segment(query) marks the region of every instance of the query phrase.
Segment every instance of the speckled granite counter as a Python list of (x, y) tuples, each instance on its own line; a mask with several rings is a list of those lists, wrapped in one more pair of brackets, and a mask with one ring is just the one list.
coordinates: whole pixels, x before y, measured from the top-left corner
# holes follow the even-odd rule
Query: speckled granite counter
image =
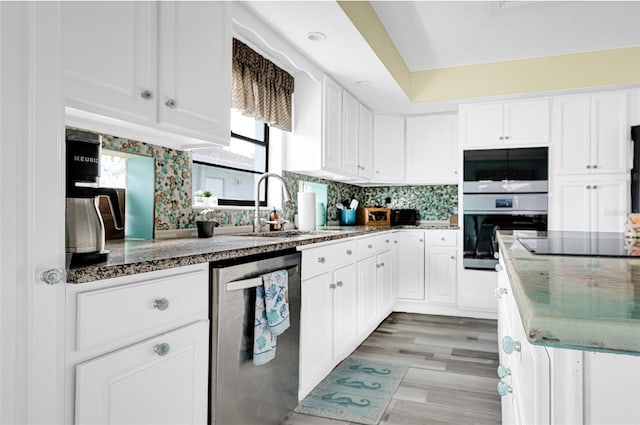
[(223, 235), (200, 239), (191, 238), (139, 241), (135, 240), (112, 242), (107, 243), (106, 249), (110, 251), (108, 262), (89, 266), (75, 267), (68, 270), (67, 283), (84, 283), (93, 281), (194, 264), (217, 261), (283, 250), (309, 244), (319, 243), (383, 231), (407, 229), (449, 229), (448, 225), (437, 223), (426, 223), (418, 226), (381, 227), (367, 226), (332, 226), (320, 229), (316, 234), (308, 234), (261, 237), (233, 235)]
[(526, 250), (516, 238), (521, 233), (532, 235), (536, 232), (519, 232), (514, 236), (512, 232), (500, 231), (498, 237), (499, 245), (513, 289), (513, 294), (520, 312), (522, 323), (530, 341), (534, 344), (565, 348), (613, 352), (640, 355), (640, 259), (626, 258), (533, 255)]

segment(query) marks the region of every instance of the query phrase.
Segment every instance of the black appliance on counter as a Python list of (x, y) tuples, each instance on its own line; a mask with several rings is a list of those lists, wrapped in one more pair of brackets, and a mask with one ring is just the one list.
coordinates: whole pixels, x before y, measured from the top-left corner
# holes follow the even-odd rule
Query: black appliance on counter
[(421, 216), (419, 210), (415, 209), (391, 209), (391, 225), (416, 225), (419, 220)]
[(631, 139), (633, 143), (633, 166), (631, 172), (631, 212), (636, 213), (640, 213), (640, 125), (631, 127)]
[(70, 265), (76, 265), (89, 264), (106, 261), (108, 253), (105, 249), (105, 230), (103, 221), (98, 208), (97, 197), (106, 196), (109, 200), (115, 228), (122, 229), (122, 217), (117, 192), (113, 189), (99, 187), (101, 142), (100, 136), (94, 133), (78, 130), (66, 129), (66, 203), (65, 236), (66, 253), (70, 256)]
[(464, 152), (463, 213), (464, 256), (463, 265), (465, 269), (495, 270), (498, 260), (498, 247), (496, 233), (497, 229), (510, 230), (525, 230), (546, 231), (548, 210), (548, 147), (536, 148), (475, 150)]

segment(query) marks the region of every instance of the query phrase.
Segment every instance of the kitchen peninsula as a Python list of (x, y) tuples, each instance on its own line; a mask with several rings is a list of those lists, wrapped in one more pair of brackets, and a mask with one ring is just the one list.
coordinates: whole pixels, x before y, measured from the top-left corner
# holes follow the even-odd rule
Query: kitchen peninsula
[(502, 397), (503, 421), (516, 420), (520, 423), (640, 423), (640, 410), (637, 401), (640, 397), (640, 259), (532, 254), (518, 240), (518, 236), (535, 237), (535, 232), (520, 232), (500, 231), (498, 237), (501, 267), (496, 295), (499, 300), (500, 381), (497, 388)]

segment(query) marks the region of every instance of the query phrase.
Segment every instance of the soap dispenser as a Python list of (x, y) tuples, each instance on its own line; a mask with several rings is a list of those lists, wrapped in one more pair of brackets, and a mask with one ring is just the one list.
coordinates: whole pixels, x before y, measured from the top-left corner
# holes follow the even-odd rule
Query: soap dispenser
[(280, 230), (280, 226), (279, 219), (276, 210), (274, 206), (273, 210), (270, 215), (270, 221), (273, 223), (270, 223), (270, 231), (275, 231)]

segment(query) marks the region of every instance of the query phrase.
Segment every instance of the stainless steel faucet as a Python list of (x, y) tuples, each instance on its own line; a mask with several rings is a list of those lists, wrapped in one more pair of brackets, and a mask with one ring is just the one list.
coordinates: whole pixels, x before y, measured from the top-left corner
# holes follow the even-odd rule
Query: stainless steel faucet
[(255, 202), (254, 225), (254, 232), (257, 233), (261, 231), (262, 227), (262, 223), (260, 217), (260, 207), (259, 203), (260, 187), (261, 182), (268, 177), (273, 177), (277, 178), (281, 182), (283, 189), (283, 198), (284, 202), (291, 201), (291, 194), (287, 188), (285, 183), (281, 176), (275, 173), (268, 172), (259, 176), (258, 180), (256, 184), (255, 195)]

